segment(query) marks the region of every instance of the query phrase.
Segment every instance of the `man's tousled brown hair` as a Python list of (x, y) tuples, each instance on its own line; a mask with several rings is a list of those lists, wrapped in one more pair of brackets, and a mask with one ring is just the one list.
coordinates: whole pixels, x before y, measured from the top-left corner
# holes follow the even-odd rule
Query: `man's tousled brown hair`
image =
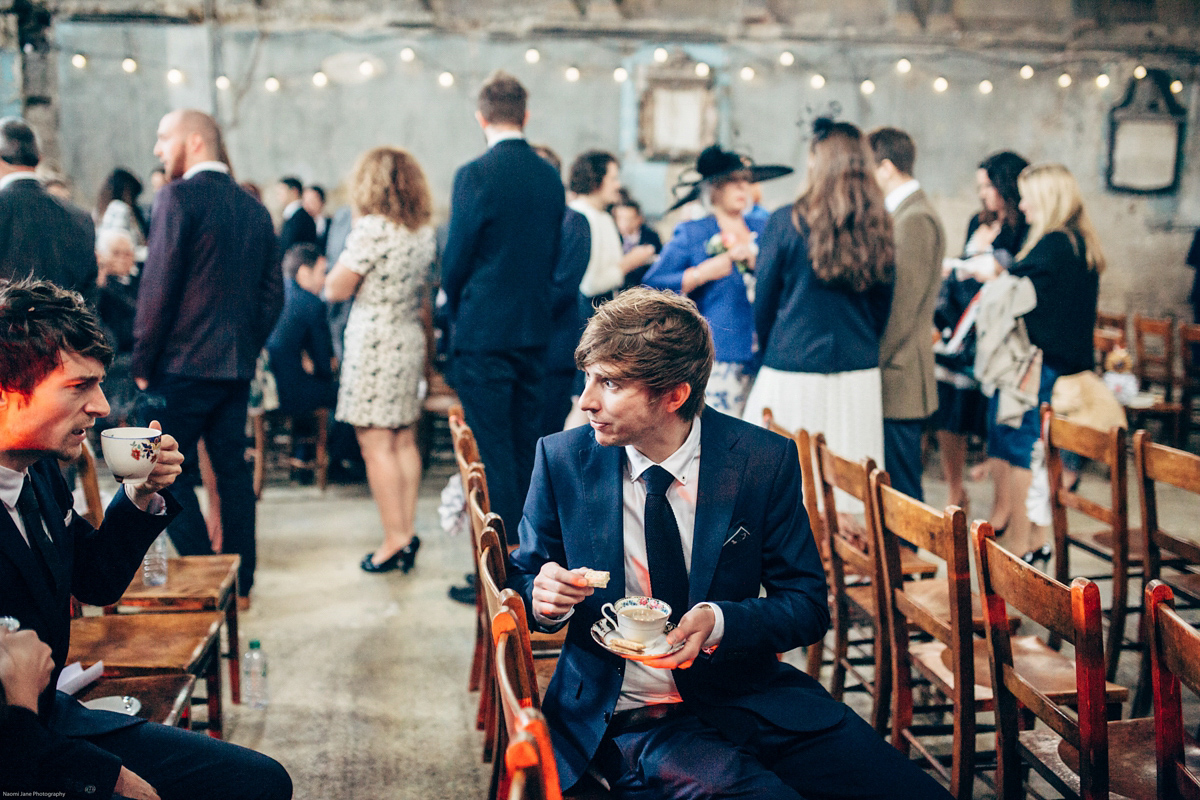
[(47, 281), (25, 279), (14, 282), (0, 280), (0, 390), (14, 391), (27, 398), (42, 380), (62, 364), (61, 355), (64, 351), (95, 359), (107, 368), (112, 363), (113, 353), (98, 319), (79, 294), (65, 290)]
[(491, 75), (481, 89), (478, 98), (478, 112), (488, 124), (508, 124), (523, 128), (525, 123), (528, 95), (527, 91), (517, 78), (503, 71), (498, 70)]
[(634, 288), (621, 293), (617, 298), (600, 306), (590, 321), (575, 352), (576, 365), (582, 370), (602, 362), (611, 369), (611, 378), (640, 383), (654, 396), (661, 396), (680, 384), (687, 383), (692, 392), (676, 413), (685, 420), (691, 420), (699, 414), (704, 404), (704, 392), (711, 373), (714, 357), (713, 341), (708, 324), (691, 300), (672, 292), (641, 288)]

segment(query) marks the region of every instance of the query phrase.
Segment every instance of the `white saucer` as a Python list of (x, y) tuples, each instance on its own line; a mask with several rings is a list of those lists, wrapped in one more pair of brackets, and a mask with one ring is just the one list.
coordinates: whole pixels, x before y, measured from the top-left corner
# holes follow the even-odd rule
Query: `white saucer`
[(120, 713), (134, 716), (141, 710), (142, 704), (136, 697), (128, 696), (106, 696), (86, 701), (81, 704), (92, 710), (99, 710)]
[(685, 641), (681, 640), (674, 645), (667, 644), (666, 634), (675, 627), (673, 623), (667, 623), (664, 634), (652, 642), (647, 644), (645, 650), (639, 653), (632, 652), (610, 644), (610, 639), (622, 637), (611, 621), (604, 617), (593, 624), (590, 630), (594, 640), (608, 651), (628, 659), (638, 661), (644, 661), (669, 655), (679, 651), (684, 647)]

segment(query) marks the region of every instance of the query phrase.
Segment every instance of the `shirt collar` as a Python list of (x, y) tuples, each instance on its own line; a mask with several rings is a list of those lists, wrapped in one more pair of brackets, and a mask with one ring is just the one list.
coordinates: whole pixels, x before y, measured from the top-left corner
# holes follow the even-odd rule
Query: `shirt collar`
[(485, 134), (489, 149), (500, 142), (510, 140), (525, 138), (522, 131), (506, 130), (494, 131), (489, 129), (485, 129)]
[(30, 180), (37, 181), (40, 185), (40, 179), (34, 171), (20, 170), (22, 171), (12, 172), (0, 179), (0, 189), (5, 188), (15, 182), (22, 180)]
[(219, 161), (206, 161), (195, 164), (183, 174), (182, 178), (186, 180), (203, 171), (211, 171), (229, 174), (230, 170), (228, 165)]
[(889, 213), (894, 213), (901, 203), (920, 188), (919, 182), (915, 179), (911, 179), (887, 194), (885, 198), (885, 207)]
[(302, 206), (302, 199), (297, 199), (288, 203), (283, 210), (283, 215), (284, 219), (290, 219)]
[(0, 465), (0, 499), (8, 509), (15, 509), (22, 489), (27, 472), (23, 471), (19, 472)]
[[(698, 415), (693, 421), (691, 430), (684, 442), (676, 451), (659, 465), (668, 471), (677, 481), (686, 484), (688, 466), (699, 450), (700, 440), (701, 420)], [(645, 470), (655, 463), (630, 444), (624, 447), (630, 472), (630, 479), (635, 481), (641, 477)]]

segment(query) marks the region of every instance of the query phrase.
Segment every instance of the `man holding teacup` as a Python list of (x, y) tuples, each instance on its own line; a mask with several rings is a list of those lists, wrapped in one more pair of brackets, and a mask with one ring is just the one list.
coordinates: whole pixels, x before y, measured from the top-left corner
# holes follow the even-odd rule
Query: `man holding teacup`
[(37, 698), (37, 718), (45, 729), (43, 756), (35, 772), (55, 778), (52, 786), (9, 787), (0, 775), (0, 787), (64, 792), (69, 797), (106, 798), (114, 794), (138, 800), (181, 798), (290, 798), (292, 783), (281, 766), (265, 756), (206, 736), (120, 714), (86, 709), (71, 697), (53, 690), (69, 649), (71, 596), (91, 605), (115, 603), (134, 577), (149, 546), (180, 509), (166, 490), (180, 473), (183, 460), (174, 437), (162, 432), (154, 466), (136, 486), (127, 482), (114, 498), (98, 531), (72, 510), (72, 496), (57, 461), (78, 459), (88, 429), (110, 410), (100, 385), (113, 355), (98, 321), (79, 296), (46, 282), (28, 280), (15, 283), (0, 282), (0, 493), (6, 513), (0, 515), (0, 617), (12, 617), (51, 647), (53, 678)]
[[(621, 798), (750, 797), (945, 798), (949, 794), (809, 676), (779, 661), (775, 654), (820, 641), (830, 623), (824, 574), (802, 500), (795, 443), (702, 406), (713, 359), (711, 332), (691, 301), (671, 293), (634, 288), (599, 308), (587, 327), (575, 357), (587, 380), (580, 404), (591, 424), (541, 439), (508, 584), (523, 594), (535, 627), (550, 632), (573, 620), (543, 707), (551, 729), (562, 788), (573, 788), (586, 774), (602, 779)], [(672, 609), (664, 656), (633, 658), (591, 629), (610, 625), (601, 607), (628, 598), (660, 600)], [(607, 588), (591, 588), (583, 573), (598, 570), (612, 573)]]

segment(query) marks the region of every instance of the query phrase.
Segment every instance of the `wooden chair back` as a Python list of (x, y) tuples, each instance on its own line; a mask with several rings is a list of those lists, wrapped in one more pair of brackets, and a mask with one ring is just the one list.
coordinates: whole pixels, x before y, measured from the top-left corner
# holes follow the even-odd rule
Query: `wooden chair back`
[(1094, 330), (1093, 337), (1093, 345), (1096, 357), (1096, 367), (1099, 372), (1104, 372), (1104, 358), (1107, 354), (1120, 347), (1125, 347), (1126, 341), (1124, 332), (1099, 327)]
[(1200, 547), (1193, 537), (1174, 536), (1160, 528), (1157, 506), (1156, 484), (1161, 482), (1200, 496), (1200, 456), (1153, 442), (1145, 430), (1135, 432), (1133, 442), (1136, 481), (1139, 492), (1139, 501), (1145, 534), (1146, 551), (1144, 555), (1147, 580), (1160, 577), (1163, 550), (1175, 558), (1180, 558), (1191, 566), (1200, 567)]
[[(973, 794), (976, 717), (973, 624), (971, 602), (969, 549), (965, 517), (962, 509), (952, 506), (941, 512), (891, 487), (888, 474), (877, 469), (870, 474), (870, 489), (876, 521), (874, 525), (883, 573), (886, 625), (890, 638), (893, 671), (892, 716), (892, 744), (905, 753), (913, 746), (949, 781), (951, 793), (960, 798), (970, 798)], [(949, 771), (925, 748), (913, 726), (913, 669), (916, 665), (953, 704), (953, 752)], [(900, 561), (902, 542), (929, 552), (945, 564), (945, 584), (946, 610), (930, 603), (936, 596), (913, 590), (932, 581), (905, 583)], [(910, 652), (909, 628), (914, 626), (945, 646), (929, 648), (928, 664), (922, 663)], [(948, 677), (941, 673), (946, 657), (950, 660)]]
[(520, 715), (519, 731), (505, 751), (505, 781), (499, 796), (507, 800), (563, 800), (548, 729), (544, 716), (536, 709), (524, 709)]
[[(989, 657), (996, 710), (997, 740), (997, 787), (999, 797), (1009, 800), (1025, 797), (1019, 738), (1021, 708), (1030, 711), (1079, 753), (1080, 796), (1086, 800), (1109, 797), (1108, 736), (1100, 598), (1098, 586), (1088, 578), (1076, 578), (1069, 588), (1031, 566), (996, 543), (990, 524), (979, 520), (973, 527), (979, 583), (983, 601)], [(1015, 664), (1008, 622), (1010, 604), (1056, 636), (1074, 644), (1077, 706), (1074, 714), (1044, 693)], [(1041, 763), (1032, 765), (1061, 791), (1066, 791)]]
[(478, 562), (479, 572), (488, 620), (492, 619), (500, 609), (501, 600), (500, 596), (505, 587), (506, 577), (506, 567), (504, 550), (496, 530), (492, 525), (487, 525), (480, 539)]
[[(1103, 431), (1076, 423), (1053, 413), (1048, 403), (1041, 406), (1042, 437), (1048, 470), (1054, 539), (1055, 577), (1064, 586), (1070, 579), (1070, 544), (1082, 546), (1094, 554), (1111, 562), (1113, 566), (1113, 603), (1110, 615), (1110, 634), (1106, 652), (1106, 673), (1111, 681), (1114, 677), (1123, 639), (1128, 605), (1128, 580), (1131, 559), (1141, 560), (1141, 553), (1131, 553), (1128, 523), (1126, 431), (1117, 427)], [(1108, 506), (1093, 501), (1063, 485), (1063, 466), (1061, 454), (1063, 450), (1073, 452), (1106, 466), (1110, 476), (1110, 493)], [(1091, 538), (1103, 548), (1070, 533), (1068, 510), (1074, 510), (1107, 526), (1103, 532)]]
[(1126, 333), (1128, 325), (1128, 318), (1126, 314), (1118, 313), (1108, 313), (1098, 311), (1096, 315), (1096, 328), (1111, 331), (1116, 331), (1120, 333), (1123, 340)]
[(1179, 330), (1181, 362), (1183, 370), (1182, 381), (1185, 389), (1190, 386), (1193, 392), (1200, 388), (1200, 362), (1196, 357), (1196, 349), (1200, 347), (1200, 324), (1180, 323)]
[(1159, 800), (1200, 800), (1200, 773), (1189, 768), (1185, 756), (1185, 746), (1193, 743), (1185, 736), (1182, 711), (1181, 684), (1186, 684), (1192, 692), (1200, 692), (1200, 631), (1182, 619), (1174, 609), (1174, 597), (1170, 588), (1160, 581), (1151, 581), (1146, 587), (1144, 599), (1150, 647), (1154, 708), (1158, 793)]
[(510, 589), (503, 589), (499, 597), (499, 609), (492, 619), (492, 636), (495, 649), (496, 678), (505, 724), (510, 738), (515, 735), (518, 725), (519, 710), (527, 708), (540, 709), (540, 697), (537, 684), (524, 602), (516, 592)]
[(802, 483), (803, 500), (813, 534), (823, 561), (828, 565), (827, 540), (815, 475), (812, 439), (808, 431), (802, 428), (793, 433), (778, 424), (771, 409), (763, 408), (763, 425), (769, 430), (783, 436), (794, 440), (798, 449)]
[(1134, 314), (1134, 371), (1139, 380), (1141, 390), (1145, 391), (1154, 385), (1164, 386), (1166, 402), (1172, 401), (1175, 382), (1174, 373), (1174, 353), (1173, 320), (1169, 318), (1150, 318)]
[(84, 516), (94, 528), (99, 528), (103, 520), (104, 512), (100, 491), (94, 453), (89, 442), (85, 440), (82, 445), (81, 455), (77, 462), (77, 472), (84, 495), (87, 510)]

